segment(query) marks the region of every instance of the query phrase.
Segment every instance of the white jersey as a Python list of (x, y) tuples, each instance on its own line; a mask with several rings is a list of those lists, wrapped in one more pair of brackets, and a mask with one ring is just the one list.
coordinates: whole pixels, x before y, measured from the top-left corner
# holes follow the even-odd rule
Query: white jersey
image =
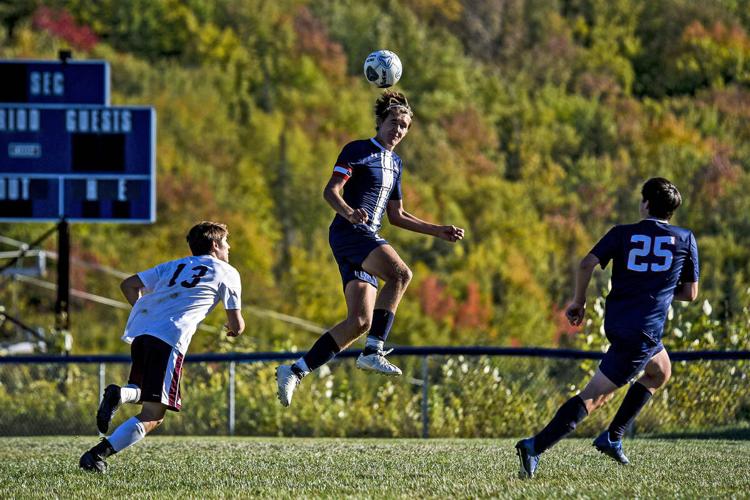
[(137, 274), (145, 286), (144, 295), (138, 299), (132, 309), (122, 339), (129, 344), (138, 336), (147, 334), (159, 338), (185, 354), (198, 325), (221, 300), (226, 310), (241, 309), (241, 285), (239, 273), (234, 267), (209, 255), (187, 257), (164, 263)]

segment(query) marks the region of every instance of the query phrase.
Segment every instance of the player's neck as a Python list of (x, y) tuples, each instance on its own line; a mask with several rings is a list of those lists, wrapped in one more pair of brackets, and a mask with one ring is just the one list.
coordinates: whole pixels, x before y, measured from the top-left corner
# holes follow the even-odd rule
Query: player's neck
[(392, 152), (395, 147), (395, 146), (388, 147), (387, 143), (378, 135), (371, 139), (371, 141), (376, 144), (375, 145), (384, 150)]
[(668, 224), (669, 224), (669, 221), (667, 219), (663, 219), (653, 216), (650, 215), (644, 218), (646, 219), (643, 220), (652, 220), (663, 223)]

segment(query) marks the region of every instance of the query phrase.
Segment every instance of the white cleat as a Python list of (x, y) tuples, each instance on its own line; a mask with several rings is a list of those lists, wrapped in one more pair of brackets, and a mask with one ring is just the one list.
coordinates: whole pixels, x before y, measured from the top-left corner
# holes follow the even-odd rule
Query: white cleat
[(299, 377), (293, 372), (291, 365), (281, 365), (276, 368), (277, 394), (278, 398), (283, 406), (287, 407), (291, 405), (292, 396), (300, 381)]
[(356, 367), (363, 370), (377, 372), (389, 376), (398, 376), (402, 375), (401, 369), (388, 361), (385, 357), (393, 351), (393, 349), (386, 351), (380, 351), (368, 355), (360, 354), (356, 362)]

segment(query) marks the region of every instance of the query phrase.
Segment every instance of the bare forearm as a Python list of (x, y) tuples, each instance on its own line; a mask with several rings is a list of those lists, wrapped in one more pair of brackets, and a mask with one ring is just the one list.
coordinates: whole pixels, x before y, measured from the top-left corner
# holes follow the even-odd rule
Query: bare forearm
[(582, 262), (577, 269), (576, 274), (573, 302), (580, 304), (584, 304), (586, 301), (586, 292), (592, 276), (594, 267)]
[(392, 225), (411, 231), (429, 235), (436, 236), (440, 226), (424, 221), (405, 211), (403, 211), (397, 216), (393, 217), (389, 217), (389, 220)]
[(326, 190), (324, 193), (324, 198), (326, 201), (338, 214), (347, 219), (351, 216), (354, 210), (346, 203), (341, 195), (337, 192)]

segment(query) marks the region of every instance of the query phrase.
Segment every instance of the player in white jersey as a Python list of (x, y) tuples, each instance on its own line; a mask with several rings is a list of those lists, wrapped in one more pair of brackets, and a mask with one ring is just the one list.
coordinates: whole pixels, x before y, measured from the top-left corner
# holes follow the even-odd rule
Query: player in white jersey
[(125, 279), (120, 286), (126, 298), (133, 306), (122, 339), (131, 345), (132, 364), (128, 384), (123, 387), (111, 384), (106, 388), (97, 413), (97, 427), (102, 434), (106, 433), (113, 415), (122, 403), (142, 403), (142, 412), (123, 423), (109, 436), (85, 453), (79, 461), (80, 468), (103, 473), (107, 468), (106, 458), (138, 442), (162, 422), (167, 410), (179, 411), (181, 407), (180, 382), (184, 357), (197, 326), (219, 302), (223, 303), (227, 317), (227, 336), (239, 336), (245, 328), (240, 309), (241, 285), (239, 273), (228, 263), (230, 246), (227, 242), (228, 231), (224, 223), (202, 222), (192, 228), (186, 237), (193, 256), (164, 263)]

